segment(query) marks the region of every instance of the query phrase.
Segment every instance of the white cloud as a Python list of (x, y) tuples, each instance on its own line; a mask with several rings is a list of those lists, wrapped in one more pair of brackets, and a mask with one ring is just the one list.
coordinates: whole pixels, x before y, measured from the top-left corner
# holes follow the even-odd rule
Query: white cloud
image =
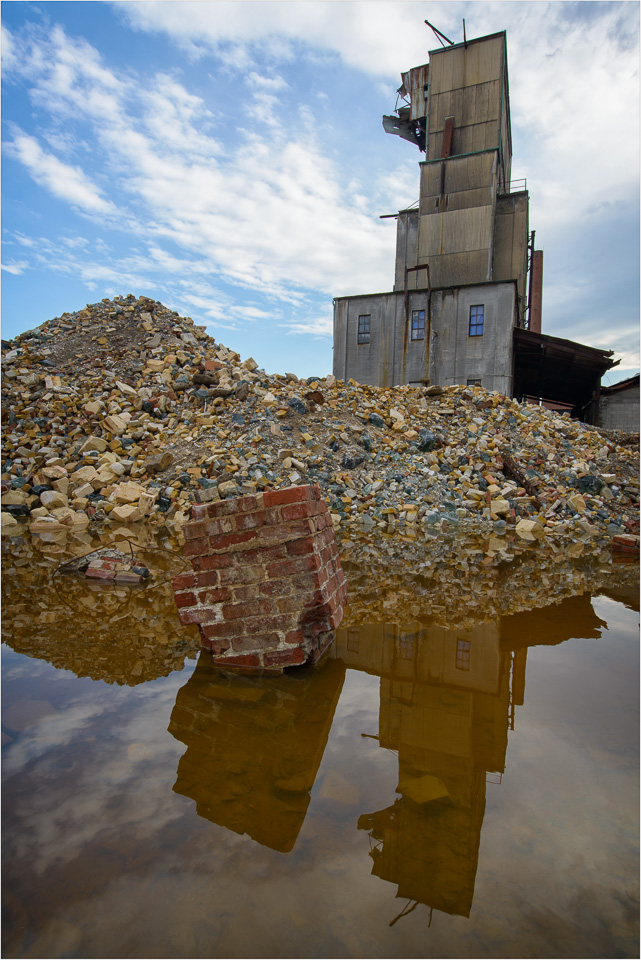
[(287, 328), (287, 334), (295, 334), (312, 335), (318, 338), (333, 337), (333, 318), (331, 314), (314, 317), (305, 322), (290, 322), (286, 324), (279, 324), (279, 326)]
[(27, 261), (15, 261), (8, 263), (3, 263), (0, 268), (13, 275), (20, 275), (27, 269), (29, 265)]
[(79, 167), (64, 163), (52, 154), (44, 150), (35, 138), (17, 129), (12, 141), (7, 144), (8, 151), (26, 167), (35, 181), (50, 191), (55, 197), (68, 202), (89, 214), (112, 215), (117, 212), (115, 205), (103, 197), (101, 192)]
[[(466, 17), (468, 37), (507, 29), (515, 154), (513, 177), (527, 176), (532, 201), (529, 221), (543, 247), (557, 240), (558, 273), (565, 271), (558, 240), (591, 232), (598, 243), (601, 221), (619, 204), (628, 204), (638, 182), (637, 16), (632, 4), (482, 3), (378, 3), (130, 2), (112, 4), (134, 28), (164, 35), (194, 57), (206, 57), (215, 64), (206, 86), (202, 68), (197, 78), (143, 61), (118, 68), (87, 42), (69, 36), (59, 27), (7, 36), (5, 66), (8, 79), (24, 83), (37, 110), (48, 112), (48, 127), (19, 135), (10, 148), (36, 181), (55, 196), (98, 218), (121, 212), (111, 225), (139, 239), (140, 252), (119, 255), (86, 250), (75, 263), (57, 251), (37, 250), (60, 270), (91, 283), (128, 283), (132, 289), (159, 279), (188, 307), (213, 324), (235, 327), (252, 321), (242, 293), (263, 298), (258, 309), (291, 305), (291, 331), (330, 335), (330, 322), (315, 305), (320, 298), (391, 288), (394, 270), (394, 222), (377, 218), (413, 203), (418, 195), (417, 151), (399, 141), (393, 163), (387, 146), (366, 160), (339, 153), (338, 139), (326, 118), (332, 101), (324, 91), (305, 87), (305, 66), (328, 70), (346, 65), (372, 78), (372, 87), (389, 91), (391, 109), (400, 71), (423, 62), (438, 43), (423, 22), (426, 14), (453, 40), (461, 40), (461, 15)], [(596, 278), (575, 269), (575, 290), (558, 281), (546, 284), (545, 301), (562, 320), (574, 294), (586, 298)], [(347, 87), (343, 106), (347, 117), (364, 109)], [(225, 82), (232, 92), (245, 91), (241, 111), (225, 102)], [(231, 287), (240, 295), (240, 311), (234, 309)]]

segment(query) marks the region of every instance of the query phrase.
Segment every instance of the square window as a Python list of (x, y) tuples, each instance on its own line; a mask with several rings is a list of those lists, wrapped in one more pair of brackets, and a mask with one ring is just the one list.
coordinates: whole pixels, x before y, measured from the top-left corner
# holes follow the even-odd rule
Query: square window
[(425, 337), (425, 310), (417, 310), (412, 312), (411, 327), (411, 340), (423, 340)]
[(361, 315), (358, 319), (358, 344), (370, 342), (370, 327), (371, 315)]
[(470, 667), (470, 653), (471, 643), (468, 641), (457, 639), (456, 662), (456, 669), (469, 671)]
[(484, 305), (474, 305), (470, 307), (469, 326), (469, 336), (483, 336), (484, 314)]
[(470, 387), (482, 386), (482, 382), (481, 379), (467, 379), (467, 386)]

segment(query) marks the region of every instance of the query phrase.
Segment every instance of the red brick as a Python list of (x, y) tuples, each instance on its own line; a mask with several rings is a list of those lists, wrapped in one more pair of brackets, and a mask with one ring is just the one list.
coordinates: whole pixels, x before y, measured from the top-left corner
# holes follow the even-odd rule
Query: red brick
[(241, 586), (250, 583), (264, 580), (265, 576), (265, 571), (263, 567), (259, 566), (234, 566), (220, 571), (220, 585), (236, 585)]
[(210, 521), (201, 521), (191, 522), (184, 525), (183, 530), (185, 540), (191, 541), (202, 538), (208, 535), (207, 525)]
[(173, 579), (172, 584), (174, 592), (186, 589), (191, 589), (195, 584), (195, 576), (193, 572), (190, 572), (179, 575)]
[(253, 584), (239, 585), (235, 585), (233, 588), (233, 601), (236, 602), (256, 599), (261, 597), (261, 592), (257, 583), (251, 583)]
[(208, 516), (206, 504), (194, 504), (191, 509), (191, 513), (190, 515), (191, 521), (198, 521), (204, 519)]
[(297, 644), (299, 645), (303, 643), (303, 634), (301, 629), (297, 628), (288, 632), (285, 637), (285, 642), (288, 644)]
[(200, 602), (204, 604), (210, 604), (224, 602), (230, 600), (232, 596), (230, 588), (217, 588), (200, 591), (199, 596)]
[(208, 586), (214, 586), (218, 584), (220, 574), (218, 570), (212, 570), (210, 571), (200, 572), (195, 575), (195, 582), (194, 586), (197, 588)]
[(268, 561), (284, 558), (287, 556), (287, 550), (285, 544), (274, 544), (269, 546), (265, 546), (255, 549), (248, 549), (238, 556), (243, 564), (253, 564), (258, 563), (262, 564)]
[(290, 579), (293, 594), (301, 594), (316, 590), (317, 584), (317, 574), (313, 573), (302, 573)]
[(233, 566), (235, 562), (235, 558), (233, 554), (213, 554), (205, 556), (195, 557), (192, 562), (192, 566), (195, 571), (207, 570), (223, 568), (227, 568)]
[(287, 577), (286, 579), (268, 580), (258, 585), (258, 589), (261, 595), (271, 597), (280, 597), (290, 595), (292, 590), (291, 583)]
[(307, 598), (303, 599), (299, 596), (294, 596), (292, 597), (287, 597), (276, 600), (275, 602), (278, 612), (282, 614), (293, 613), (301, 613), (306, 605), (305, 601)]
[(230, 647), (230, 640), (211, 640), (203, 639), (202, 641), (203, 645), (207, 645), (214, 656), (219, 656), (225, 653)]
[(320, 513), (320, 506), (319, 501), (312, 500), (304, 502), (284, 505), (281, 510), (283, 520), (287, 521), (315, 517)]
[(283, 577), (294, 576), (299, 570), (298, 562), (292, 559), (285, 559), (266, 564), (266, 571), (269, 579), (275, 579)]
[(266, 520), (267, 511), (258, 511), (254, 513), (239, 514), (228, 520), (233, 520), (236, 530), (240, 531), (255, 528), (264, 524)]
[(190, 592), (186, 593), (175, 593), (175, 601), (176, 605), (180, 608), (184, 607), (193, 606), (197, 603), (197, 597), (193, 593)]
[(114, 579), (115, 575), (115, 571), (112, 567), (94, 564), (90, 564), (87, 568), (85, 576), (91, 578), (95, 578), (109, 580)]
[(269, 633), (276, 631), (285, 632), (289, 630), (292, 626), (292, 617), (275, 612), (266, 615), (248, 618), (245, 622), (246, 626), (246, 634), (250, 636)]
[(342, 621), (344, 613), (342, 606), (341, 606), (332, 614), (329, 620), (332, 628), (336, 629)]
[(322, 562), (319, 556), (314, 554), (303, 557), (301, 557), (299, 563), (299, 569), (311, 571), (318, 571), (322, 566)]
[(280, 641), (280, 636), (276, 633), (267, 633), (265, 634), (252, 634), (243, 638), (237, 637), (232, 640), (233, 653), (242, 653), (268, 650), (278, 645)]
[(232, 656), (224, 655), (219, 659), (221, 663), (227, 666), (250, 667), (260, 667), (261, 663), (258, 655), (254, 654), (245, 654)]
[(276, 666), (281, 667), (291, 666), (301, 664), (305, 659), (305, 652), (299, 647), (291, 647), (293, 648), (273, 651), (272, 652), (266, 651), (263, 655), (263, 662), (265, 667), (272, 667)]
[(315, 552), (315, 539), (311, 534), (310, 536), (288, 542), (286, 547), (288, 555), (293, 556), (299, 556)]
[(309, 519), (305, 519), (296, 521), (282, 522), (280, 524), (264, 526), (260, 529), (259, 534), (262, 540), (266, 542), (282, 542), (309, 536), (311, 532)]
[(244, 619), (263, 615), (271, 612), (271, 604), (269, 600), (262, 599), (260, 600), (255, 600), (233, 604), (226, 604), (223, 608), (223, 617), (227, 620), (242, 618)]
[(214, 518), (208, 519), (202, 523), (206, 536), (213, 537), (234, 533), (235, 531), (235, 519), (232, 517), (225, 517), (221, 518)]
[(256, 538), (256, 531), (247, 531), (238, 533), (211, 537), (210, 543), (213, 550), (221, 550), (244, 543)]
[(288, 504), (311, 500), (313, 488), (309, 485), (292, 487), (274, 491), (265, 491), (263, 494), (263, 502), (266, 507)]
[(186, 557), (201, 556), (208, 554), (210, 550), (210, 543), (208, 538), (201, 538), (203, 539), (194, 540), (186, 542), (184, 550)]
[(232, 639), (243, 634), (243, 624), (237, 621), (229, 623), (223, 621), (209, 624), (203, 624), (200, 629), (204, 636), (210, 639)]
[(208, 504), (208, 515), (212, 517), (221, 517), (233, 515), (241, 513), (254, 512), (258, 509), (262, 509), (262, 496), (249, 495), (244, 497), (218, 501)]

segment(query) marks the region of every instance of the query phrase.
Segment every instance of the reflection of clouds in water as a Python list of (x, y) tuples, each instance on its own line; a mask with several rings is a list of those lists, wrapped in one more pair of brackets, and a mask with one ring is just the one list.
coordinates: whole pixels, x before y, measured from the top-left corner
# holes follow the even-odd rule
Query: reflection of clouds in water
[(52, 750), (65, 747), (82, 732), (86, 729), (91, 720), (108, 712), (113, 712), (116, 708), (116, 704), (108, 705), (102, 702), (93, 702), (73, 705), (63, 710), (48, 715), (36, 723), (30, 725), (24, 734), (17, 736), (16, 740), (8, 750), (3, 766), (3, 779), (13, 775), (35, 759), (43, 756)]
[[(61, 920), (73, 924), (81, 945), (77, 955), (91, 955), (100, 943), (106, 956), (155, 956), (196, 957), (229, 956), (283, 956), (284, 942), (294, 940), (293, 950), (303, 949), (303, 941), (313, 942), (316, 956), (382, 956), (376, 941), (397, 909), (386, 885), (371, 877), (366, 836), (345, 847), (345, 834), (326, 835), (322, 857), (315, 847), (306, 846), (311, 859), (301, 856), (298, 868), (289, 855), (282, 855), (207, 823), (196, 844), (190, 844), (190, 858), (178, 861), (170, 854), (155, 861), (152, 882), (148, 874), (125, 873), (106, 884), (99, 897), (79, 900), (48, 923), (37, 943), (41, 952), (32, 956), (51, 956), (46, 950), (59, 932)], [(356, 935), (344, 904), (364, 917)], [(371, 928), (374, 912), (381, 917), (379, 932)], [(132, 931), (144, 930), (144, 949)], [(311, 908), (312, 903), (322, 904), (322, 910)], [(361, 947), (351, 953), (349, 945)], [(337, 944), (347, 951), (337, 953)]]
[[(9, 749), (6, 764), (7, 778), (23, 769), (34, 760), (40, 760), (35, 774), (41, 783), (46, 781), (46, 792), (35, 788), (22, 798), (17, 815), (24, 826), (11, 837), (12, 855), (30, 863), (40, 873), (56, 862), (73, 860), (86, 847), (123, 829), (123, 824), (135, 830), (136, 843), (152, 837), (182, 814), (181, 804), (171, 793), (173, 774), (183, 747), (167, 733), (166, 726), (182, 676), (177, 676), (154, 691), (146, 690), (142, 695), (126, 689), (92, 689), (82, 700), (35, 725)], [(68, 776), (60, 778), (60, 768), (68, 760)], [(101, 721), (95, 738), (91, 736), (95, 720)], [(109, 738), (103, 735), (108, 724)]]
[(622, 632), (628, 635), (634, 635), (638, 633), (638, 623), (631, 621), (629, 610), (625, 609), (620, 603), (604, 595), (598, 595), (592, 598), (592, 605), (597, 615), (607, 621), (609, 630), (616, 630), (618, 634)]
[(76, 675), (71, 671), (59, 668), (54, 671), (50, 671), (50, 665), (44, 661), (36, 658), (27, 657), (15, 653), (6, 643), (2, 643), (2, 674), (5, 682), (19, 680), (25, 678), (31, 680), (47, 671), (47, 682), (63, 680), (75, 679)]

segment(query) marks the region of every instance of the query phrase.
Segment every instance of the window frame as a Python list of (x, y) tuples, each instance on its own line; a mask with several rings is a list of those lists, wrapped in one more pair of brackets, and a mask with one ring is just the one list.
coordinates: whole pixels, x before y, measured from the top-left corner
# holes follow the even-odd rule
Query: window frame
[(470, 305), (469, 312), (468, 336), (472, 337), (483, 336), (484, 332), (484, 304), (473, 304), (475, 305)]
[(457, 638), (457, 642), (455, 666), (457, 670), (470, 671), (471, 647), (471, 642), (462, 638)]
[(371, 314), (358, 315), (357, 340), (357, 345), (368, 344), (371, 342)]
[[(418, 341), (425, 340), (426, 325), (425, 318), (425, 309), (412, 310), (410, 330), (410, 337), (411, 341)], [(422, 323), (417, 323), (415, 328), (415, 321), (422, 321)], [(414, 335), (419, 333), (421, 335)]]

